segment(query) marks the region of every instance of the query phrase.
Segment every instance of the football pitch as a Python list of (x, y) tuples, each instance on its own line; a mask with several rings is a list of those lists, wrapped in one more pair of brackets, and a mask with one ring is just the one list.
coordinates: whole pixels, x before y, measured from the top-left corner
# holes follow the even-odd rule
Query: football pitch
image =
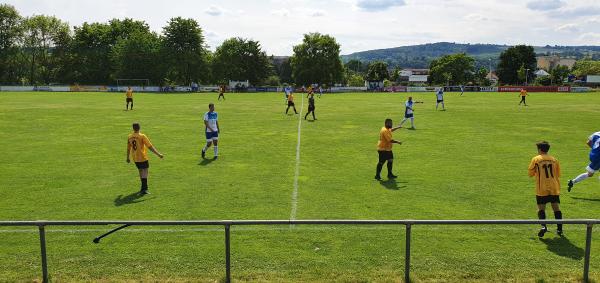
[[(445, 97), (447, 111), (436, 111), (434, 93), (373, 93), (327, 94), (315, 99), (317, 121), (302, 120), (298, 115), (286, 115), (283, 93), (226, 94), (226, 101), (217, 101), (217, 94), (134, 94), (134, 111), (125, 111), (124, 93), (37, 93), (0, 93), (0, 220), (159, 220), (298, 219), (537, 219), (534, 180), (527, 176), (527, 164), (537, 152), (535, 142), (546, 139), (551, 145), (550, 153), (560, 161), (562, 172), (561, 209), (565, 218), (600, 218), (600, 182), (596, 176), (577, 185), (567, 194), (565, 182), (583, 172), (588, 160), (587, 136), (598, 130), (600, 94), (530, 93), (528, 107), (520, 106), (517, 93), (448, 93)], [(234, 226), (231, 231), (232, 274), (234, 281), (279, 281), (395, 282), (403, 279), (405, 226), (295, 226)], [(585, 226), (565, 225), (565, 237), (557, 237), (555, 225), (549, 225), (550, 232), (541, 240), (537, 237), (538, 226), (487, 225), (483, 226), (416, 226), (412, 228), (411, 277), (418, 282), (510, 281), (541, 282), (581, 281), (585, 242)], [(210, 282), (224, 280), (224, 258), (223, 227), (129, 227), (93, 245), (92, 239), (113, 227), (47, 227), (48, 265), (52, 281), (195, 281)], [(33, 281), (41, 277), (37, 228), (0, 228), (0, 281)], [(400, 177), (395, 181), (383, 180), (374, 180), (379, 132), (386, 117), (398, 124), (404, 113), (404, 102), (409, 95), (425, 103), (415, 105), (416, 130), (400, 129), (393, 136), (404, 144), (394, 146), (394, 173)], [(150, 153), (149, 195), (139, 197), (139, 179), (134, 165), (125, 163), (126, 138), (136, 120), (157, 149), (166, 156), (162, 160)], [(212, 161), (212, 148), (204, 161), (199, 154), (205, 143), (203, 117), (209, 103), (214, 101), (220, 124), (219, 159)], [(600, 281), (600, 228), (595, 227), (592, 243), (590, 277)], [(296, 94), (296, 107), (303, 117), (308, 105), (305, 94)], [(548, 205), (548, 219), (554, 218)]]

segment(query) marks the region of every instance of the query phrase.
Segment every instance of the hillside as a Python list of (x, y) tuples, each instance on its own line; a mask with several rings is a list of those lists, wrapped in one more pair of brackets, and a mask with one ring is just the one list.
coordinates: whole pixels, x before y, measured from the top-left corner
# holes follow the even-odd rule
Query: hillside
[[(457, 53), (465, 53), (476, 58), (476, 66), (482, 66), (487, 67), (491, 63), (495, 66), (501, 52), (511, 46), (507, 45), (481, 44), (464, 44), (444, 42), (435, 43), (373, 50), (358, 52), (341, 56), (344, 62), (351, 60), (369, 61), (382, 60), (386, 62), (392, 67), (399, 66), (403, 68), (427, 68), (432, 60), (440, 56)], [(572, 57), (579, 59), (589, 55), (596, 59), (600, 59), (600, 46), (548, 46), (534, 46), (536, 54), (559, 54)]]

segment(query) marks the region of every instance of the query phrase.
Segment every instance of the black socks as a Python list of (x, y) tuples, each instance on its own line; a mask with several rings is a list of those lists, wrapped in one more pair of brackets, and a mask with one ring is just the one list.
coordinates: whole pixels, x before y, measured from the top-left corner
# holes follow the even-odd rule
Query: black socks
[[(560, 211), (554, 211), (555, 220), (556, 219), (562, 219), (562, 212)], [(557, 229), (558, 231), (562, 231), (562, 224), (557, 224)]]
[(148, 178), (141, 178), (141, 190), (144, 191), (148, 190), (147, 179)]
[[(538, 217), (541, 221), (542, 220), (546, 219), (546, 215), (544, 210), (539, 210), (538, 213)], [(542, 224), (542, 227), (546, 228), (546, 224)]]

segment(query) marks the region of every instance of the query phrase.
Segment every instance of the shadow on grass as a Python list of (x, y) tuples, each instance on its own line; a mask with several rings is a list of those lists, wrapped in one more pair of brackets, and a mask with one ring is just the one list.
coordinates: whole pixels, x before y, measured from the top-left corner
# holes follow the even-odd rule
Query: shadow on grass
[(406, 188), (408, 186), (402, 186), (399, 184), (406, 183), (408, 182), (400, 182), (395, 179), (389, 179), (387, 180), (382, 180), (378, 182), (384, 187), (389, 190), (398, 190), (402, 188)]
[(139, 192), (135, 192), (133, 193), (128, 195), (124, 197), (121, 195), (117, 196), (114, 201), (114, 205), (117, 206), (122, 206), (122, 205), (138, 203), (145, 201), (140, 199), (143, 195), (142, 196)]
[(557, 255), (577, 260), (583, 259), (584, 255), (584, 249), (581, 248), (574, 245), (570, 240), (565, 237), (559, 237), (555, 238), (549, 238), (539, 239), (547, 245), (547, 249)]
[(570, 197), (573, 199), (580, 200), (589, 201), (600, 202), (600, 198), (586, 198), (574, 197)]
[(213, 158), (209, 159), (203, 158), (199, 164), (198, 162), (198, 165), (205, 166), (206, 166), (215, 161), (215, 159)]

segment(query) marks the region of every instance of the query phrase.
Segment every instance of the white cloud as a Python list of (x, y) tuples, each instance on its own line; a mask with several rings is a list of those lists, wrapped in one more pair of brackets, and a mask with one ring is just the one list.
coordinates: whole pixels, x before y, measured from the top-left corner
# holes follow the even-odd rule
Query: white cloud
[(326, 16), (326, 12), (322, 10), (316, 10), (312, 11), (308, 14), (312, 17), (321, 17)]
[(578, 32), (579, 30), (579, 25), (574, 23), (568, 23), (570, 24), (565, 24), (557, 27), (556, 29), (555, 27), (555, 31), (566, 32)]
[(581, 6), (579, 7), (550, 11), (549, 15), (556, 18), (576, 18), (588, 16), (595, 16), (600, 14), (600, 6)]
[(526, 7), (532, 10), (545, 11), (554, 10), (560, 8), (566, 4), (562, 1), (560, 0), (535, 0), (527, 3)]
[(288, 17), (291, 13), (288, 9), (282, 8), (283, 9), (273, 10), (272, 9), (271, 14), (274, 15), (282, 17)]
[(223, 14), (223, 10), (220, 8), (216, 6), (211, 6), (203, 12), (211, 16), (221, 16), (219, 15)]
[(405, 1), (403, 0), (357, 0), (356, 4), (357, 5), (355, 6), (364, 11), (373, 12), (384, 11), (397, 6), (402, 6), (406, 5)]
[(485, 21), (489, 20), (488, 18), (480, 14), (473, 13), (465, 16), (464, 19), (465, 19), (469, 21)]

